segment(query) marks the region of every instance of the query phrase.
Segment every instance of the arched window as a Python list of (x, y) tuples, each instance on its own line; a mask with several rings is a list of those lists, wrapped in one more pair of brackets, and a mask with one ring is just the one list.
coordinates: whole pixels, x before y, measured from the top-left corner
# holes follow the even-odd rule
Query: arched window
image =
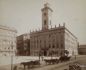
[(58, 54), (58, 51), (56, 51), (55, 54)]
[(44, 25), (46, 25), (46, 20), (44, 20)]
[(51, 36), (51, 34), (49, 34), (49, 39)]
[(61, 44), (61, 48), (63, 48), (63, 44)]
[(56, 47), (59, 48), (59, 45), (58, 42)]
[(46, 47), (46, 41), (44, 41), (44, 47)]
[(49, 47), (50, 48), (51, 48), (50, 44)]
[(55, 48), (54, 44), (52, 47), (53, 48)]

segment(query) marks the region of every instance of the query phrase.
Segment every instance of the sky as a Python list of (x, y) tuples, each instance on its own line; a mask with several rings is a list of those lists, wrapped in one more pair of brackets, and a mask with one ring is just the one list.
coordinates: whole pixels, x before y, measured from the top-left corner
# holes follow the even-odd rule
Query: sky
[[(17, 31), (17, 35), (19, 35), (30, 32), (30, 30), (33, 31), (41, 29), (42, 25), (42, 16), (41, 9), (42, 9), (45, 2), (45, 0), (0, 0), (0, 25), (3, 25), (15, 28)], [(50, 7), (53, 9), (52, 18), (52, 26), (53, 28), (56, 24), (57, 28), (59, 24), (63, 25), (63, 23), (65, 23), (67, 28), (77, 37), (80, 44), (86, 44), (86, 0), (47, 0), (47, 3), (48, 1)]]

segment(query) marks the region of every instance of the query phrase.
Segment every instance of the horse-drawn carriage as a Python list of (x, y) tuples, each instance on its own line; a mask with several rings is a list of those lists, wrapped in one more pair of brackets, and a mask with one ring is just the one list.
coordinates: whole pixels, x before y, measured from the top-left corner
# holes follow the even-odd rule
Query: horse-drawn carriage
[(48, 64), (55, 64), (59, 63), (59, 60), (57, 59), (44, 59), (45, 63)]
[[(59, 56), (61, 57), (57, 59), (57, 58), (52, 59), (54, 58), (50, 59), (44, 59), (45, 63), (49, 65), (50, 64), (57, 64), (61, 62), (69, 61), (71, 57), (65, 56)], [(26, 66), (28, 66), (28, 68), (32, 68), (38, 66), (40, 66), (40, 60), (36, 60), (34, 61), (24, 62), (20, 63), (24, 66), (24, 70), (26, 69)]]
[(62, 62), (69, 61), (71, 57), (65, 56), (60, 56), (60, 58), (58, 59), (44, 59), (45, 63), (48, 64), (59, 64), (57, 63)]
[(35, 60), (35, 61), (23, 62), (20, 64), (24, 66), (24, 70), (26, 69), (26, 66), (28, 66), (28, 68), (31, 68), (35, 66), (40, 65), (40, 61), (39, 60)]

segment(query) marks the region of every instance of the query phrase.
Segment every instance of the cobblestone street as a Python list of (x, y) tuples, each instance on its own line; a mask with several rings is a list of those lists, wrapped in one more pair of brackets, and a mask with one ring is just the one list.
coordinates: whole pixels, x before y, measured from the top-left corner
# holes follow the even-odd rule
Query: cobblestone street
[[(41, 61), (41, 65), (35, 66), (34, 67), (28, 69), (28, 67), (26, 66), (26, 70), (57, 70), (58, 69), (58, 70), (62, 70), (68, 68), (69, 64), (72, 63), (73, 61), (75, 61), (75, 60), (72, 60), (67, 62), (59, 63), (58, 64), (46, 65), (44, 61)], [(26, 57), (24, 58), (23, 56), (24, 59), (19, 61), (20, 58), (16, 60), (17, 61), (16, 64), (13, 64), (13, 66), (12, 67), (14, 67), (16, 65), (17, 66), (17, 70), (24, 70), (24, 66), (20, 64), (22, 61), (25, 61), (26, 62), (25, 60), (27, 60), (28, 61)], [(84, 64), (85, 65), (86, 64), (86, 56), (78, 56), (76, 57), (76, 60), (78, 60), (78, 62), (79, 64)], [(0, 65), (0, 70), (11, 70), (11, 64), (8, 63), (8, 65)], [(4, 59), (5, 63), (7, 62)], [(30, 57), (29, 58), (30, 59)], [(5, 58), (7, 60), (7, 59)], [(25, 58), (26, 58), (26, 59)], [(24, 60), (25, 59), (25, 60)], [(1, 61), (0, 61), (1, 62)], [(9, 62), (9, 61), (8, 61)], [(18, 61), (19, 61), (19, 62)]]

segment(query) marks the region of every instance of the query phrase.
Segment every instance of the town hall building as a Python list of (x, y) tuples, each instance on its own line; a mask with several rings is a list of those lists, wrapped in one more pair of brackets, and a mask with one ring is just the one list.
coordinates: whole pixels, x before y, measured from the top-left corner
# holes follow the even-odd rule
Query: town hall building
[(59, 56), (63, 54), (64, 54), (64, 50), (70, 51), (69, 52), (69, 54), (72, 55), (77, 55), (78, 53), (78, 44), (77, 37), (74, 36), (65, 26), (65, 24), (62, 25), (64, 26), (60, 26), (60, 23), (58, 27), (55, 26), (54, 28), (49, 28), (49, 24), (51, 24), (51, 17), (53, 10), (49, 7), (47, 3), (45, 5), (44, 3), (44, 8), (41, 9), (42, 13), (42, 29), (40, 31), (30, 32), (30, 55), (32, 56), (36, 56), (40, 55), (45, 56), (51, 56), (51, 55), (55, 56)]

